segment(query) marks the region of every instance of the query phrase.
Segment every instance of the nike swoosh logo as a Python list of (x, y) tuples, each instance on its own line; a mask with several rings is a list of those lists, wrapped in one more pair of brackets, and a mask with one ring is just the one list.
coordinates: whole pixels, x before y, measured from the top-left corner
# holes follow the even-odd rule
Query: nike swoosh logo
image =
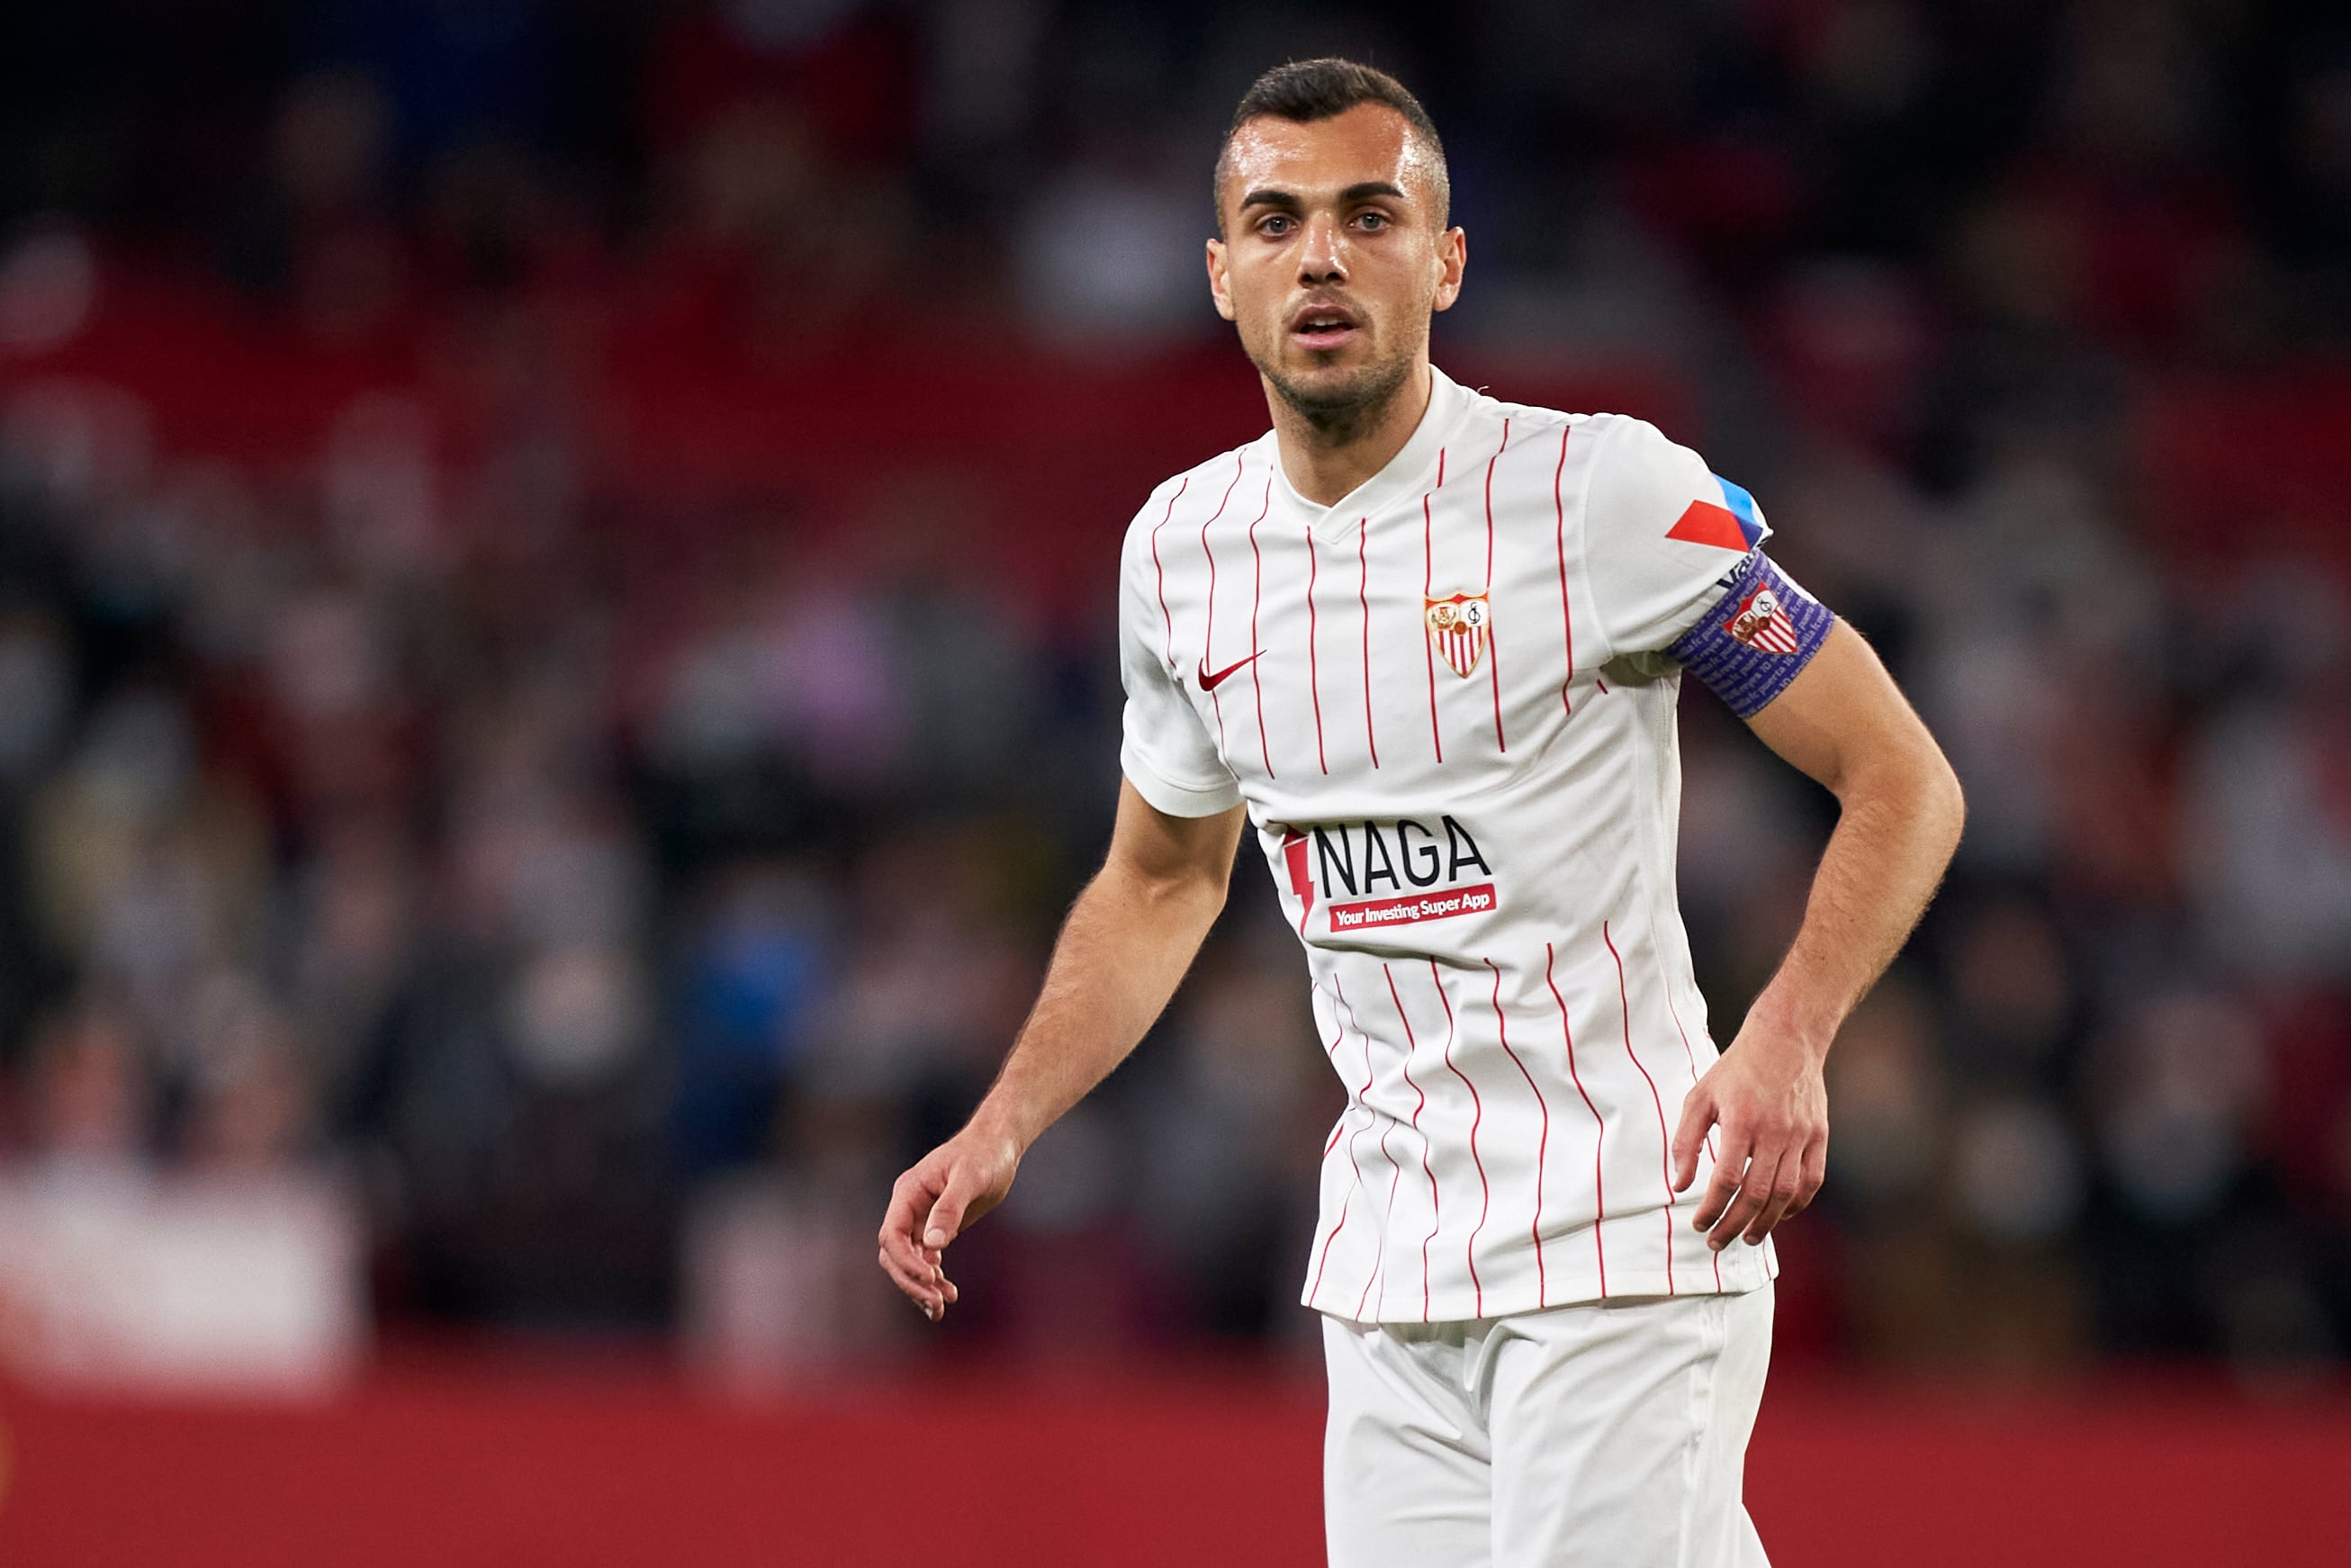
[(1201, 662), (1196, 676), (1200, 688), (1204, 692), (1210, 692), (1228, 677), (1262, 656), (1264, 651), (1260, 650), (1211, 674), (1206, 668), (1205, 661)]

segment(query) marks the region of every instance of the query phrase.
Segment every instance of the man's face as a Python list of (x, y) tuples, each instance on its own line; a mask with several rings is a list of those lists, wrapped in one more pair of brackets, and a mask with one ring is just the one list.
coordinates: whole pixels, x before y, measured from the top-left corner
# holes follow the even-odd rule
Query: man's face
[(1430, 312), (1447, 308), (1458, 293), (1467, 253), (1462, 230), (1439, 228), (1433, 161), (1403, 116), (1383, 105), (1363, 104), (1328, 120), (1301, 123), (1265, 115), (1244, 123), (1230, 143), (1217, 196), (1225, 237), (1207, 242), (1207, 270), (1217, 310), (1236, 324), (1246, 353), (1286, 401), (1303, 413), (1338, 415), (1381, 402), (1401, 386), (1427, 343)]

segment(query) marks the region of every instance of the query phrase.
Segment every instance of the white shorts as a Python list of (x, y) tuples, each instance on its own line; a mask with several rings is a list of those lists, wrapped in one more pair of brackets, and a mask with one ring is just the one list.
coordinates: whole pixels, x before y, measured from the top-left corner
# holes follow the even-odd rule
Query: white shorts
[(1331, 1395), (1324, 1461), (1326, 1531), (1332, 1568), (1769, 1568), (1742, 1500), (1743, 1456), (1765, 1381), (1773, 1308), (1770, 1284), (1750, 1292), (1576, 1305), (1466, 1322), (1363, 1324), (1326, 1316), (1323, 1331)]

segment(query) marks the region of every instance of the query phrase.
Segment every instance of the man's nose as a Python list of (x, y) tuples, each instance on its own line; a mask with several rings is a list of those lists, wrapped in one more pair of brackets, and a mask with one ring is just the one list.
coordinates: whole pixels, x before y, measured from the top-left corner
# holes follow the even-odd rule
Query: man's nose
[(1344, 246), (1340, 227), (1337, 222), (1311, 218), (1305, 225), (1304, 240), (1300, 255), (1300, 274), (1302, 284), (1316, 285), (1344, 282), (1346, 277)]

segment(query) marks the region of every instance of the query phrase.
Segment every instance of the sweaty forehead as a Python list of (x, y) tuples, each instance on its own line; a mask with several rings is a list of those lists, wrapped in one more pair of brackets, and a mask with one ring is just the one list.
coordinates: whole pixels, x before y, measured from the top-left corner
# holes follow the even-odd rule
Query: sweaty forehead
[(1437, 219), (1436, 165), (1430, 150), (1401, 114), (1383, 104), (1366, 102), (1325, 120), (1300, 122), (1263, 114), (1243, 123), (1232, 135), (1223, 161), (1218, 202), (1229, 213), (1249, 191), (1270, 188), (1290, 193), (1310, 203), (1363, 184), (1384, 182), (1396, 185)]

